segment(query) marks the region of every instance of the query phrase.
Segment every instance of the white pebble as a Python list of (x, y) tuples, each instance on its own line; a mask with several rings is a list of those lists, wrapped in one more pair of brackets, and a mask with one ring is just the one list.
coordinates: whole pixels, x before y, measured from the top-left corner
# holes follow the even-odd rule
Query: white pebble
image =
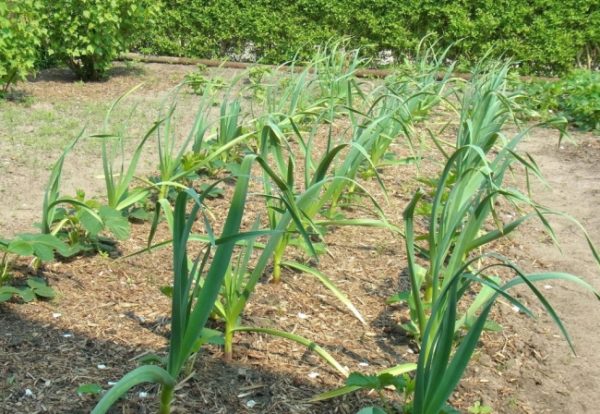
[(303, 319), (307, 319), (309, 316), (307, 314), (300, 312), (297, 314), (298, 318)]
[(319, 373), (315, 372), (310, 372), (308, 375), (309, 378), (314, 379), (318, 377), (319, 375)]
[(138, 392), (140, 393), (138, 394), (140, 398), (147, 398), (149, 397), (149, 393), (141, 391), (142, 392)]
[(512, 308), (513, 311), (516, 312), (520, 312), (521, 308), (519, 306), (513, 305)]
[(63, 334), (64, 339), (65, 338), (69, 338), (73, 337), (73, 334), (71, 333), (67, 333)]
[(553, 288), (551, 285), (544, 285), (544, 289), (549, 290)]
[(98, 366), (97, 364), (97, 368), (102, 370), (107, 369), (107, 366), (103, 364), (99, 364)]
[(33, 397), (33, 393), (30, 389), (26, 389), (25, 392), (25, 396), (29, 397)]
[(61, 313), (52, 313), (52, 317), (54, 318), (58, 318), (61, 317)]
[(256, 401), (252, 400), (248, 400), (246, 403), (246, 405), (248, 408), (252, 408), (257, 404)]

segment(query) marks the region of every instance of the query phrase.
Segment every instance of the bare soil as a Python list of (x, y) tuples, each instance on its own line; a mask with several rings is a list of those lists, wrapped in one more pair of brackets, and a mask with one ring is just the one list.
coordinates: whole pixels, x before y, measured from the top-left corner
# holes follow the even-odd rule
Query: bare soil
[[(169, 301), (158, 289), (171, 281), (170, 250), (164, 249), (124, 260), (93, 256), (47, 265), (42, 274), (59, 294), (56, 300), (0, 304), (0, 413), (89, 413), (98, 397), (77, 395), (76, 390), (80, 384), (96, 383), (105, 388), (136, 366), (138, 357), (150, 353), (165, 354), (169, 329)], [(318, 267), (346, 292), (368, 322), (365, 327), (332, 298), (330, 293), (308, 276), (286, 271), (280, 286), (261, 282), (246, 311), (243, 324), (282, 329), (312, 338), (349, 369), (370, 372), (416, 359), (415, 348), (396, 326), (407, 312), (385, 305), (385, 299), (401, 289), (406, 264), (403, 241), (386, 231), (364, 228), (336, 228), (326, 236), (329, 253), (323, 256)], [(464, 413), (478, 401), (499, 413), (600, 413), (600, 328), (598, 300), (573, 285), (549, 283), (542, 288), (560, 314), (572, 336), (578, 355), (574, 357), (555, 326), (527, 292), (521, 298), (541, 315), (538, 320), (532, 321), (501, 302), (494, 309), (494, 318), (505, 327), (501, 334), (484, 333), (480, 347), (451, 402)], [(220, 347), (208, 347), (202, 351), (176, 392), (175, 413), (354, 413), (375, 397), (365, 394), (356, 394), (326, 403), (310, 404), (308, 398), (344, 383), (337, 373), (301, 346), (263, 335), (240, 334), (236, 337), (234, 363), (224, 364)], [(521, 149), (534, 156), (551, 187), (534, 184), (535, 197), (541, 204), (574, 215), (587, 229), (594, 243), (600, 244), (600, 218), (596, 212), (600, 199), (600, 142), (597, 137), (573, 132), (575, 144), (564, 143), (558, 148), (556, 134), (548, 129), (535, 130)], [(33, 144), (23, 144), (19, 137), (39, 131), (41, 120), (14, 131), (0, 124), (0, 190), (5, 206), (0, 212), (0, 236), (32, 230), (31, 225), (38, 219), (48, 168), (60, 153), (60, 148), (41, 151)], [(107, 82), (82, 85), (74, 82), (64, 70), (45, 71), (38, 79), (18, 86), (35, 103), (18, 108), (26, 112), (38, 107), (55, 108), (59, 102), (109, 102), (141, 81), (146, 82), (135, 99), (158, 100), (193, 67), (151, 64), (129, 69), (121, 66)], [(551, 269), (579, 274), (600, 290), (599, 271), (578, 228), (561, 218), (553, 221), (562, 249), (562, 255), (534, 222), (498, 247), (528, 270)], [(415, 174), (427, 175), (438, 168), (433, 155), (418, 172), (413, 165), (390, 168), (382, 172), (390, 197), (384, 208), (391, 223), (402, 224), (402, 212), (416, 186)], [(89, 148), (71, 156), (64, 172), (64, 189), (85, 188), (90, 195), (101, 194), (99, 153)], [(141, 386), (115, 407), (113, 413), (148, 413), (156, 411), (156, 386)], [(145, 246), (149, 224), (135, 224), (130, 239), (118, 245), (123, 256)], [(217, 220), (224, 215), (229, 186), (224, 199), (213, 200), (211, 206)], [(373, 181), (364, 184), (381, 200), (383, 196)], [(27, 261), (15, 273), (27, 275)], [(167, 238), (166, 229), (161, 228), (157, 238)], [(260, 210), (259, 203), (250, 203), (249, 210)], [(362, 210), (347, 214), (364, 215)]]

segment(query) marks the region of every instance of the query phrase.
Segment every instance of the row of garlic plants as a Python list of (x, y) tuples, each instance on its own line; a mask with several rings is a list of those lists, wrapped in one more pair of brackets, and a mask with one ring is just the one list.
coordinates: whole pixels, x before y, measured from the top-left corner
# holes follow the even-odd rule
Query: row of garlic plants
[[(577, 276), (562, 272), (528, 273), (510, 258), (495, 252), (493, 243), (514, 231), (527, 220), (538, 218), (547, 232), (556, 240), (548, 216), (561, 215), (579, 226), (596, 260), (600, 265), (600, 258), (585, 229), (569, 216), (543, 207), (518, 188), (519, 184), (506, 179), (507, 175), (542, 177), (534, 160), (517, 152), (518, 145), (535, 126), (525, 128), (512, 137), (505, 136), (505, 126), (512, 117), (513, 101), (520, 96), (506, 88), (509, 65), (489, 62), (474, 70), (472, 77), (459, 95), (460, 118), (455, 143), (446, 142), (432, 134), (436, 147), (440, 149), (445, 160), (441, 173), (428, 182), (430, 187), (418, 189), (403, 213), (410, 289), (392, 296), (387, 303), (405, 303), (410, 310), (410, 321), (401, 327), (418, 341), (420, 351), (417, 363), (405, 363), (369, 376), (353, 373), (349, 378), (345, 387), (316, 396), (315, 401), (331, 398), (364, 388), (381, 390), (392, 384), (404, 399), (401, 407), (394, 407), (384, 399), (381, 406), (366, 407), (364, 413), (407, 412), (417, 414), (458, 413), (447, 402), (459, 382), (476, 348), (483, 330), (502, 329), (488, 319), (496, 299), (502, 297), (526, 315), (533, 316), (532, 311), (510, 292), (518, 285), (526, 285), (551, 317), (573, 350), (571, 338), (555, 310), (536, 286), (536, 281), (563, 280), (577, 284), (590, 291), (600, 300), (600, 295), (593, 287)], [(501, 206), (509, 206), (515, 214), (510, 222), (501, 222)], [(566, 125), (566, 120), (556, 119), (551, 122), (560, 129)]]
[[(174, 386), (188, 361), (206, 342), (223, 343), (225, 360), (231, 360), (233, 353), (233, 334), (242, 331), (262, 332), (295, 341), (312, 349), (344, 377), (349, 373), (324, 349), (311, 340), (298, 335), (269, 328), (240, 326), (246, 304), (269, 263), (273, 264), (273, 282), (280, 281), (282, 266), (306, 272), (322, 283), (364, 324), (365, 320), (345, 294), (324, 274), (314, 267), (284, 259), (290, 245), (300, 246), (316, 258), (319, 249), (313, 239), (323, 240), (328, 226), (355, 225), (382, 227), (398, 231), (397, 227), (388, 223), (377, 200), (360, 184), (360, 176), (369, 171), (384, 186), (377, 173), (383, 162), (398, 161), (386, 156), (391, 142), (412, 140), (413, 122), (442, 100), (449, 77), (438, 78), (439, 62), (428, 65), (420, 79), (399, 78), (367, 91), (354, 74), (364, 64), (355, 52), (348, 53), (335, 48), (320, 52), (302, 72), (265, 87), (262, 111), (254, 102), (253, 118), (243, 123), (240, 119), (242, 99), (228, 93), (220, 108), (219, 126), (213, 136), (207, 135), (211, 104), (201, 104), (192, 131), (180, 149), (174, 152), (174, 138), (169, 121), (161, 121), (163, 157), (167, 154), (165, 165), (171, 165), (155, 184), (160, 189), (150, 239), (154, 233), (159, 216), (165, 216), (173, 234), (174, 279), (172, 293), (172, 326), (168, 357), (161, 360), (162, 366), (144, 365), (129, 373), (103, 396), (94, 413), (106, 412), (112, 404), (132, 387), (144, 381), (161, 384), (160, 413), (170, 412)], [(211, 170), (213, 160), (219, 160), (219, 166), (235, 170), (236, 187), (221, 235), (216, 238), (207, 218), (204, 198), (209, 191), (197, 192), (180, 181), (199, 170)], [(251, 230), (240, 228), (254, 164), (262, 171), (261, 186), (267, 213), (266, 228), (261, 228), (259, 219)], [(361, 189), (378, 214), (374, 217), (359, 219), (344, 219), (342, 201), (347, 192)], [(192, 240), (205, 242), (203, 252), (194, 259), (187, 257), (187, 243)], [(204, 215), (205, 233), (190, 234), (196, 215)], [(223, 321), (223, 333), (204, 327), (211, 316)], [(341, 121), (348, 124), (348, 135), (337, 136), (334, 129)], [(174, 207), (168, 198), (169, 188), (178, 190)], [(192, 213), (186, 218), (186, 207), (191, 199), (193, 203)], [(240, 158), (242, 163), (231, 167), (231, 161)], [(202, 97), (204, 103), (213, 98), (207, 94)], [(193, 143), (193, 153), (187, 152), (187, 146)], [(297, 174), (297, 167), (301, 162), (303, 173)], [(266, 239), (265, 243), (257, 243), (256, 238)], [(259, 251), (256, 258), (252, 259), (254, 249)], [(173, 106), (166, 113), (173, 114)]]
[[(149, 218), (152, 222), (148, 246), (173, 246), (172, 320), (168, 356), (155, 358), (158, 364), (142, 365), (123, 377), (99, 402), (93, 413), (104, 413), (135, 385), (147, 382), (161, 384), (160, 413), (170, 413), (176, 382), (205, 343), (222, 343), (226, 360), (232, 360), (234, 333), (253, 331), (279, 336), (309, 347), (347, 379), (346, 387), (315, 397), (316, 401), (364, 388), (382, 389), (391, 384), (404, 396), (406, 412), (435, 414), (449, 410), (446, 403), (468, 363), (495, 299), (501, 295), (527, 313), (531, 312), (507, 291), (524, 282), (537, 296), (568, 339), (564, 325), (533, 282), (550, 278), (572, 280), (594, 290), (575, 276), (559, 273), (527, 274), (507, 258), (491, 253), (490, 243), (509, 234), (527, 219), (539, 217), (551, 232), (546, 216), (554, 213), (533, 202), (529, 196), (505, 184), (505, 174), (515, 166), (539, 176), (536, 162), (515, 152), (527, 130), (510, 139), (503, 134), (503, 127), (510, 120), (513, 96), (506, 90), (507, 65), (484, 65), (475, 72), (471, 81), (464, 84), (450, 77), (452, 67), (442, 70), (443, 54), (437, 55), (429, 47), (408, 73), (400, 73), (379, 84), (358, 79), (355, 72), (365, 64), (356, 51), (346, 52), (339, 43), (322, 49), (301, 71), (292, 63), (250, 89), (243, 86), (244, 75), (234, 78), (225, 94), (215, 94), (216, 88), (204, 87), (190, 132), (181, 140), (174, 119), (179, 95), (185, 91), (185, 82), (166, 98), (159, 118), (138, 143), (127, 163), (125, 130), (111, 127), (111, 116), (124, 96), (109, 109), (103, 133), (93, 136), (101, 140), (106, 193), (105, 201), (62, 195), (59, 189), (64, 159), (83, 133), (69, 146), (54, 167), (45, 196), (41, 235), (18, 235), (13, 241), (0, 241), (0, 248), (7, 253), (35, 256), (37, 262), (49, 260), (55, 252), (66, 257), (84, 249), (109, 249), (114, 242), (106, 233), (122, 239), (129, 236), (129, 219)], [(318, 259), (329, 226), (368, 226), (388, 229), (406, 240), (411, 291), (398, 293), (390, 302), (403, 301), (409, 306), (412, 320), (402, 327), (421, 344), (418, 364), (402, 364), (370, 377), (348, 372), (331, 354), (308, 338), (271, 328), (243, 326), (244, 309), (269, 263), (273, 266), (272, 280), (279, 283), (285, 266), (307, 273), (328, 288), (362, 323), (367, 323), (348, 297), (318, 267), (285, 259), (290, 246), (297, 246)], [(405, 212), (404, 231), (386, 219), (380, 203), (364, 186), (364, 179), (373, 178), (386, 191), (379, 172), (384, 166), (420, 160), (414, 125), (442, 102), (459, 108), (460, 117), (456, 143), (447, 143), (430, 133), (447, 162), (429, 189), (418, 190)], [(223, 172), (236, 183), (220, 235), (216, 236), (206, 202), (223, 178), (198, 188), (199, 175), (211, 177)], [(266, 221), (251, 217), (252, 229), (242, 228), (252, 184), (261, 187), (260, 199), (265, 203)], [(158, 155), (157, 177), (138, 177), (136, 171), (144, 149), (154, 141)], [(372, 217), (346, 218), (343, 210), (350, 197), (359, 194), (375, 213)], [(499, 223), (495, 202), (502, 198), (523, 214), (510, 223)], [(165, 220), (172, 234), (171, 241), (153, 242), (160, 221)], [(389, 149), (394, 142), (405, 146), (414, 156), (397, 160)], [(504, 280), (494, 273), (497, 267), (511, 269), (517, 277)], [(188, 243), (203, 243), (199, 256), (188, 257)], [(209, 317), (222, 321), (222, 331), (206, 328)], [(201, 234), (192, 232), (192, 226), (199, 217), (205, 228)], [(483, 230), (491, 223), (496, 226), (491, 232)]]

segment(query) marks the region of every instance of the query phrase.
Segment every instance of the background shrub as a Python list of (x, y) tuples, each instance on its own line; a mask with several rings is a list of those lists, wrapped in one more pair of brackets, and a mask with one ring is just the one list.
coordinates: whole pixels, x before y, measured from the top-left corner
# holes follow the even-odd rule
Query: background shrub
[(135, 45), (141, 52), (210, 58), (240, 54), (251, 41), (257, 56), (265, 62), (278, 63), (291, 59), (298, 50), (302, 58), (310, 55), (315, 45), (322, 44), (333, 36), (352, 36), (352, 47), (360, 46), (366, 55), (375, 56), (380, 50), (390, 49), (397, 58), (412, 49), (424, 35), (435, 32), (441, 39), (441, 48), (462, 39), (449, 56), (454, 59), (461, 58), (468, 63), (476, 60), (493, 47), (522, 62), (522, 72), (556, 73), (564, 72), (579, 63), (593, 66), (599, 64), (600, 26), (600, 6), (596, 0), (567, 0), (563, 1), (537, 0), (522, 1), (518, 0), (423, 0), (417, 3), (403, 0), (185, 0), (165, 0), (161, 19), (138, 34)]
[(538, 112), (544, 117), (558, 115), (566, 117), (571, 124), (583, 130), (600, 132), (600, 72), (584, 70), (576, 70), (559, 80), (553, 82), (537, 80), (522, 85), (528, 97), (523, 102), (528, 109), (532, 109)]
[(44, 30), (40, 24), (40, 2), (33, 0), (6, 0), (0, 2), (0, 93), (6, 92), (11, 84), (19, 80), (23, 80), (34, 68), (38, 50)]
[(54, 56), (68, 65), (81, 80), (97, 80), (102, 77), (113, 61), (119, 54), (127, 48), (134, 32), (143, 30), (145, 25), (150, 26), (152, 17), (156, 11), (155, 0), (45, 0), (45, 19), (44, 23), (48, 30), (47, 52), (50, 56)]

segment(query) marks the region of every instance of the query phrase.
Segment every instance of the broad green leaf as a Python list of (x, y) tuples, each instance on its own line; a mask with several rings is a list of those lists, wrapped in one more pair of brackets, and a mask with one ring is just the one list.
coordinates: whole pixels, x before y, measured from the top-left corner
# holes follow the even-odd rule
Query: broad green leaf
[(0, 303), (3, 302), (5, 302), (11, 299), (14, 293), (5, 291), (3, 287), (0, 287)]
[(102, 387), (97, 384), (93, 383), (87, 383), (89, 384), (84, 384), (80, 385), (77, 389), (77, 394), (99, 394), (103, 391)]
[(23, 240), (16, 239), (10, 242), (7, 250), (12, 253), (22, 256), (32, 256), (34, 252), (33, 246), (30, 242)]
[(41, 278), (37, 277), (31, 277), (27, 279), (27, 285), (32, 288), (34, 289), (38, 289), (47, 287), (47, 284), (45, 280)]
[(80, 222), (83, 227), (90, 235), (95, 236), (101, 232), (104, 227), (104, 223), (101, 221), (99, 221), (96, 214), (92, 214), (89, 210), (81, 210), (78, 215)]
[(126, 217), (120, 212), (108, 206), (101, 206), (99, 210), (99, 214), (102, 218), (105, 224), (106, 229), (112, 233), (116, 238), (120, 240), (124, 240), (128, 238), (130, 233), (130, 226), (128, 221)]
[(173, 286), (169, 285), (167, 286), (163, 286), (159, 288), (160, 292), (162, 293), (166, 296), (170, 298), (172, 298), (173, 294)]
[(47, 286), (42, 287), (33, 289), (33, 291), (36, 295), (44, 298), (51, 299), (55, 297), (56, 296), (56, 292), (52, 288), (48, 286)]
[(35, 300), (35, 295), (33, 290), (29, 288), (20, 288), (16, 294), (19, 295), (24, 302), (30, 302), (34, 300)]
[(143, 208), (139, 207), (141, 208), (136, 208), (130, 211), (129, 214), (129, 218), (138, 219), (136, 220), (146, 221), (150, 220), (152, 216), (148, 211)]
[(376, 406), (371, 406), (373, 407), (365, 407), (358, 411), (357, 414), (387, 414), (386, 411), (381, 408)]

